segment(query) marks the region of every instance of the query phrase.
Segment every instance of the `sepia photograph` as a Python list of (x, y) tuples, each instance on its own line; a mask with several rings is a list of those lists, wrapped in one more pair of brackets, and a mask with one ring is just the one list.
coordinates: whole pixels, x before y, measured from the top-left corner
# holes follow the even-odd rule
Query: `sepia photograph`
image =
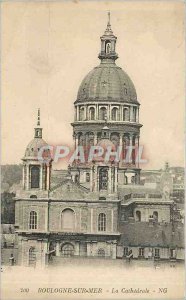
[(80, 1), (34, 1), (1, 1), (1, 8), (1, 216), (1, 300), (35, 299), (127, 299), (185, 300), (185, 176), (184, 172), (185, 80), (185, 1)]

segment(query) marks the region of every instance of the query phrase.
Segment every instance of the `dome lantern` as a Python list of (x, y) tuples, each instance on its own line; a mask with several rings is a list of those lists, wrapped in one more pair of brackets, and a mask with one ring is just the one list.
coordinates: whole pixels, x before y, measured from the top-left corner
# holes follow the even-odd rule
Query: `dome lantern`
[(110, 19), (110, 12), (108, 12), (108, 20), (107, 27), (103, 35), (100, 37), (101, 41), (101, 52), (100, 52), (98, 58), (104, 63), (106, 59), (107, 64), (109, 62), (114, 63), (114, 62), (118, 57), (117, 53), (115, 51), (117, 37), (113, 34), (113, 32), (111, 28)]

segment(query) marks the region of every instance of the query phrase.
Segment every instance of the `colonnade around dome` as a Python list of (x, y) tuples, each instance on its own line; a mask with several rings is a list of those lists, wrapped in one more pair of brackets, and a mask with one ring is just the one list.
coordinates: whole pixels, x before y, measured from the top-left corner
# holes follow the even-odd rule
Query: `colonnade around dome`
[(106, 119), (108, 120), (106, 121), (123, 122), (132, 122), (139, 123), (139, 107), (138, 105), (130, 104), (112, 103), (107, 103), (109, 102), (102, 104), (98, 103), (84, 104), (76, 104), (75, 107), (75, 122), (84, 121), (102, 121)]

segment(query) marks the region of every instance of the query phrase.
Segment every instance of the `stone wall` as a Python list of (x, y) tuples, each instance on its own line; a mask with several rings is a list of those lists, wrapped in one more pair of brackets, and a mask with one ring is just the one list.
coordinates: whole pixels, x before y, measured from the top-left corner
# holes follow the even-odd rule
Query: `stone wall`
[[(75, 216), (75, 225), (74, 232), (85, 233), (85, 232), (94, 233), (98, 233), (98, 215), (103, 212), (106, 216), (106, 232), (110, 233), (117, 232), (118, 212), (117, 203), (107, 203), (100, 201), (95, 203), (71, 202), (54, 201), (50, 203), (42, 201), (43, 202), (37, 201), (22, 201), (16, 203), (16, 225), (19, 230), (27, 231), (42, 232), (63, 232), (64, 230), (62, 227), (62, 212), (66, 209), (70, 209), (74, 212)], [(29, 229), (29, 217), (31, 211), (35, 211), (37, 213), (38, 223), (37, 229)]]

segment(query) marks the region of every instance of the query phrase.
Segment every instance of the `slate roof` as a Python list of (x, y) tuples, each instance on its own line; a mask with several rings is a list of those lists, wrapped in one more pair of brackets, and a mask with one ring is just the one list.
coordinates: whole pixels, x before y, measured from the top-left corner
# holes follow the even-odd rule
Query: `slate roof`
[(142, 246), (146, 247), (150, 246), (155, 247), (177, 247), (184, 248), (184, 225), (179, 223), (179, 226), (175, 224), (174, 227), (171, 223), (167, 224), (160, 224), (150, 225), (149, 223), (141, 222), (135, 223), (125, 223), (121, 224), (119, 228), (119, 232), (121, 232), (120, 244), (126, 246)]
[(107, 62), (109, 63), (102, 63), (87, 74), (83, 80), (80, 86), (77, 97), (76, 103), (82, 102), (93, 101), (102, 101), (123, 102), (136, 103), (138, 104), (136, 91), (133, 83), (128, 75), (119, 67), (114, 63)]

